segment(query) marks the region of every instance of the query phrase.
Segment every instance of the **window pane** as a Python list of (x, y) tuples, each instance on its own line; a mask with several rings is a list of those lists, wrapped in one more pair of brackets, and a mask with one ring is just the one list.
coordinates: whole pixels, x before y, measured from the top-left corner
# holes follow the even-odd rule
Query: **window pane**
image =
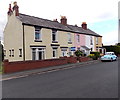
[(36, 32), (35, 35), (35, 39), (38, 40), (40, 39), (40, 34)]
[(32, 50), (32, 60), (36, 60), (36, 49), (34, 47)]
[(56, 35), (57, 30), (52, 30), (52, 41), (56, 41), (57, 38), (56, 37), (57, 33)]
[(22, 49), (19, 49), (19, 57), (22, 57)]
[(41, 33), (40, 32), (41, 28), (39, 27), (35, 27), (35, 40), (40, 40), (41, 38)]
[(68, 42), (71, 42), (71, 35), (72, 34), (68, 33)]
[(56, 35), (54, 34), (52, 34), (52, 40), (55, 41), (56, 39)]

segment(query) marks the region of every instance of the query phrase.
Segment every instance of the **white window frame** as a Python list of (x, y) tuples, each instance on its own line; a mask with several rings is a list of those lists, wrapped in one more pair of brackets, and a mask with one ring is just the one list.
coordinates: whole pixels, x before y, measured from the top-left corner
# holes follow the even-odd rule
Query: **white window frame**
[(98, 46), (98, 37), (96, 37), (96, 43)]
[(14, 57), (14, 49), (12, 49), (11, 52), (11, 56)]
[[(52, 29), (51, 38), (52, 42), (58, 42), (58, 34), (57, 30)], [(53, 40), (53, 34), (55, 34), (55, 40)]]
[[(35, 60), (39, 60), (38, 54), (40, 51), (44, 52), (44, 55), (42, 55), (42, 60), (46, 59), (46, 52), (45, 47), (31, 47), (32, 51), (32, 53), (33, 53), (33, 49), (35, 49)], [(33, 59), (33, 54), (32, 55), (32, 61)], [(43, 50), (38, 50), (41, 49)], [(43, 56), (44, 56), (44, 57), (43, 58)]]
[(4, 57), (6, 57), (6, 50), (4, 50)]
[(22, 49), (19, 49), (19, 57), (22, 57)]
[[(57, 48), (51, 48), (53, 49), (52, 52), (52, 58), (57, 58), (58, 54), (58, 52)], [(55, 50), (55, 57), (53, 57), (53, 53)]]
[(11, 50), (9, 50), (9, 57), (13, 56), (11, 54)]
[[(35, 26), (34, 36), (34, 40), (37, 41), (42, 41), (42, 34), (41, 30), (43, 29), (36, 27)], [(39, 39), (36, 39), (36, 32), (40, 33), (39, 34)]]
[(93, 39), (91, 35), (90, 38), (90, 45), (93, 45)]
[(78, 44), (79, 42), (80, 44), (80, 35), (78, 34), (76, 35), (77, 39), (76, 38)]
[(68, 33), (68, 42), (72, 42), (72, 37), (71, 33)]

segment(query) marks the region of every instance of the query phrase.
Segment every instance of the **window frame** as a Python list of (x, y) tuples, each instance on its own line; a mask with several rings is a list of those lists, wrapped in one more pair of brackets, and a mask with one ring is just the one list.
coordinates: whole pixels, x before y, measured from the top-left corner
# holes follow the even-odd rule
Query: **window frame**
[(71, 44), (72, 44), (72, 37), (71, 33), (66, 34), (68, 35), (68, 43)]
[[(58, 35), (57, 30), (53, 29), (52, 30), (52, 34), (51, 39), (53, 43), (58, 43)], [(53, 35), (55, 35), (55, 39), (53, 41)]]
[(10, 50), (12, 51), (11, 56), (14, 57), (14, 49)]
[(77, 36), (77, 43), (80, 43), (80, 35), (79, 34), (75, 35)]
[(19, 49), (19, 57), (22, 57), (22, 49)]
[(11, 50), (9, 50), (9, 57), (11, 57)]
[[(42, 37), (41, 28), (39, 27), (35, 27), (34, 36), (34, 41), (37, 42), (42, 42)], [(39, 36), (39, 38), (37, 40), (36, 35), (37, 33)]]
[(96, 37), (96, 45), (98, 45), (98, 37)]
[[(51, 48), (53, 49), (52, 52), (52, 56), (53, 58), (57, 58), (57, 48)], [(55, 52), (55, 57), (54, 55)]]
[(90, 38), (90, 45), (93, 45), (93, 39), (91, 35)]
[(6, 50), (4, 50), (4, 57), (6, 57)]

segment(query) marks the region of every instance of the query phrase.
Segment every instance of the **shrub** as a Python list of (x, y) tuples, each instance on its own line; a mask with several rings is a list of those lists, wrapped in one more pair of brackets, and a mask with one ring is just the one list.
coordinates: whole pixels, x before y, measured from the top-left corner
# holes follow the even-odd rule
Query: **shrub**
[(90, 55), (88, 57), (92, 58), (93, 60), (97, 60), (100, 56), (100, 52), (90, 52)]
[(82, 56), (83, 52), (82, 54), (82, 51), (78, 50), (76, 52), (75, 50), (75, 55), (78, 57)]

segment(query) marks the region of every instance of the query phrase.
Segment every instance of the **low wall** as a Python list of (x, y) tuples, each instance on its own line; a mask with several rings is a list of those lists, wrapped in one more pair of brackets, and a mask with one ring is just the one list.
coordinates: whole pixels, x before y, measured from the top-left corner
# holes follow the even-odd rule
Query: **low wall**
[(63, 58), (64, 59), (51, 59), (36, 61), (24, 61), (10, 62), (7, 60), (4, 61), (4, 66), (3, 64), (4, 68), (4, 73), (9, 73), (16, 72), (20, 71), (33, 69), (46, 67), (60, 65), (67, 64), (67, 60)]
[[(11, 73), (21, 71), (27, 70), (40, 68), (53, 66), (62, 65), (70, 63), (76, 63), (77, 61), (77, 57), (61, 57), (58, 59), (48, 59), (44, 60), (32, 61), (23, 61), (9, 62), (8, 60), (4, 60), (4, 66), (3, 64), (4, 68), (4, 73)], [(79, 59), (80, 62), (88, 61), (90, 59), (86, 57), (82, 57), (80, 58)]]
[(79, 60), (79, 62), (85, 62), (93, 59), (90, 58), (88, 57), (80, 57)]

